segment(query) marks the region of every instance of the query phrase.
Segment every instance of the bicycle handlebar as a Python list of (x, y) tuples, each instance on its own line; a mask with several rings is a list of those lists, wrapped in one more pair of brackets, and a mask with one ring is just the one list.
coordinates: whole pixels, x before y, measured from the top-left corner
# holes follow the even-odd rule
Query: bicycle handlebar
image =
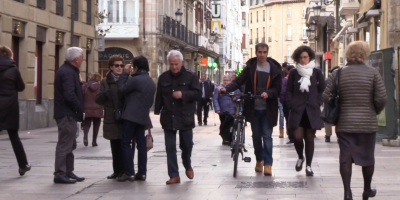
[(244, 93), (227, 92), (226, 92), (221, 92), (222, 95), (226, 95), (232, 97), (237, 97), (245, 99), (262, 99), (261, 95), (256, 95), (249, 93), (248, 94)]

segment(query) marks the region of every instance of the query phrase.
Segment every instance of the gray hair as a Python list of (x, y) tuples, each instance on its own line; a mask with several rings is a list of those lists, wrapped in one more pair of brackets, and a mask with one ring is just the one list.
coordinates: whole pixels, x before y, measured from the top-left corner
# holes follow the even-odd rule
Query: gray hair
[(227, 75), (223, 76), (223, 79), (228, 78), (230, 80), (231, 80), (231, 76)]
[(75, 60), (77, 58), (81, 56), (82, 54), (83, 56), (83, 50), (81, 48), (77, 47), (71, 47), (67, 49), (65, 53), (65, 60), (70, 62)]
[(171, 56), (175, 56), (179, 57), (180, 61), (183, 62), (183, 56), (181, 52), (176, 50), (173, 50), (169, 51), (169, 52), (167, 56), (167, 59), (168, 61)]

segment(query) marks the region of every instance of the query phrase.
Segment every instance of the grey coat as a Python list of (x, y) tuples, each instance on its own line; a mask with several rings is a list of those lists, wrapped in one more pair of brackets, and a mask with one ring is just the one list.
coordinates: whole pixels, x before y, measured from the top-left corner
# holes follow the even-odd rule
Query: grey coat
[(323, 122), (320, 117), (321, 111), (320, 107), (322, 104), (322, 94), (325, 88), (326, 83), (324, 78), (320, 69), (314, 68), (312, 76), (310, 77), (311, 85), (309, 88), (309, 92), (304, 91), (304, 93), (300, 91), (300, 85), (299, 81), (301, 77), (296, 68), (291, 70), (288, 77), (286, 95), (286, 99), (288, 106), (290, 110), (289, 117), (288, 128), (293, 129), (298, 127), (300, 123), (302, 117), (305, 110), (307, 110), (307, 115), (312, 129), (319, 130), (324, 127)]
[[(378, 131), (377, 116), (384, 108), (387, 100), (386, 91), (383, 81), (379, 72), (375, 68), (362, 64), (350, 64), (342, 69), (340, 79), (340, 112), (338, 124), (336, 126), (336, 132), (345, 133), (375, 133)], [(326, 104), (328, 100), (333, 86), (334, 79), (338, 71), (337, 69), (328, 77), (327, 86), (323, 94), (323, 100)]]
[(130, 79), (127, 73), (123, 72), (118, 81), (118, 91), (123, 94), (125, 94), (125, 101), (122, 113), (122, 119), (140, 124), (145, 126), (149, 124), (150, 120), (149, 113), (154, 101), (154, 97), (156, 90), (156, 85), (147, 72), (136, 72)]

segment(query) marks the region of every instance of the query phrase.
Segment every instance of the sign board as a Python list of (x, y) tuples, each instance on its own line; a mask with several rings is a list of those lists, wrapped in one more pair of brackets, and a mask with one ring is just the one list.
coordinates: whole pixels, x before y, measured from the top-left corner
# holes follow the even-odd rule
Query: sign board
[(118, 55), (122, 56), (125, 61), (132, 61), (134, 57), (132, 53), (129, 51), (125, 49), (116, 47), (111, 47), (109, 48), (104, 48), (106, 49), (102, 52), (99, 52), (98, 60), (101, 61), (108, 61), (110, 57), (114, 55)]
[(105, 50), (105, 40), (104, 36), (100, 35), (98, 37), (98, 52), (104, 52)]
[(186, 60), (190, 60), (192, 58), (191, 53), (185, 53), (184, 56), (185, 61)]
[(212, 18), (215, 19), (222, 19), (221, 4), (218, 2), (213, 2), (212, 7), (211, 5), (212, 14)]
[(212, 30), (210, 31), (217, 33), (219, 35), (221, 35), (221, 21), (215, 20), (214, 19), (211, 23), (211, 26)]

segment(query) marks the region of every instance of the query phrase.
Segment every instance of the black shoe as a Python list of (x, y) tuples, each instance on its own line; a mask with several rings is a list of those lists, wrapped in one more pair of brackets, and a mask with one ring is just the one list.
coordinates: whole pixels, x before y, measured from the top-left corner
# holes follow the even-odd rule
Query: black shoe
[(285, 144), (293, 144), (295, 142), (291, 141), (289, 141)]
[(310, 166), (307, 166), (306, 169), (306, 176), (313, 176), (314, 174)]
[(136, 174), (135, 176), (135, 180), (141, 181), (145, 181), (146, 179), (146, 175)]
[(202, 126), (202, 123), (198, 123), (198, 126)]
[(372, 189), (369, 191), (364, 191), (362, 197), (363, 195), (363, 200), (368, 200), (371, 196), (371, 198), (376, 196), (377, 191), (376, 189)]
[(92, 146), (94, 147), (99, 145), (95, 142), (92, 142)]
[(118, 174), (114, 173), (112, 174), (108, 176), (107, 175), (107, 179), (116, 179), (118, 176)]
[(353, 200), (351, 191), (350, 193), (345, 193), (344, 198), (344, 200)]
[(244, 147), (243, 146), (243, 151), (246, 152), (248, 152), (248, 150)]
[(88, 146), (88, 139), (86, 138), (84, 138), (84, 142), (83, 140), (84, 146)]
[(124, 173), (123, 175), (117, 178), (117, 181), (122, 182), (128, 181), (127, 180), (132, 182), (133, 180), (134, 182), (135, 178), (134, 176), (129, 176)]
[(76, 182), (81, 182), (85, 180), (85, 178), (83, 177), (79, 177), (72, 172), (68, 174), (67, 173), (67, 177), (70, 177), (68, 178), (78, 181)]
[(30, 171), (31, 167), (31, 166), (32, 165), (28, 164), (23, 168), (19, 168), (19, 171), (18, 169), (20, 176), (22, 176), (28, 171)]
[(73, 184), (77, 182), (76, 180), (72, 179), (71, 179), (65, 175), (58, 175), (60, 176), (55, 176), (53, 181), (55, 182), (53, 183), (69, 184)]
[(302, 166), (304, 162), (305, 159), (304, 158), (302, 159), (299, 158), (297, 161), (295, 168), (297, 172), (301, 171), (302, 170)]
[(330, 136), (325, 136), (325, 141), (326, 143), (330, 143)]
[(204, 122), (205, 127), (207, 124), (207, 122)]

